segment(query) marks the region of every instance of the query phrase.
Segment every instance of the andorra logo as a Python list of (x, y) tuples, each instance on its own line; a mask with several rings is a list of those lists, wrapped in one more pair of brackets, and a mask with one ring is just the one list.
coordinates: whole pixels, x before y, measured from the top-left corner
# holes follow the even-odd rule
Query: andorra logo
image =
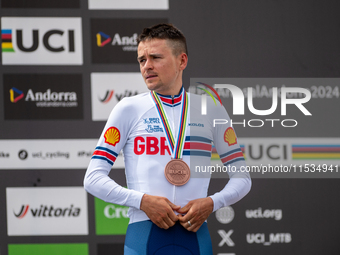
[(113, 146), (115, 146), (120, 140), (120, 134), (119, 130), (115, 127), (109, 127), (111, 128), (107, 129), (104, 135), (105, 141), (105, 143), (107, 143)]
[[(14, 87), (12, 88), (11, 88), (9, 92), (10, 92), (10, 101), (13, 103), (15, 103), (24, 97), (24, 93), (18, 89)], [(19, 94), (15, 97), (15, 93)]]
[(114, 94), (114, 90), (107, 90), (105, 95), (103, 99), (99, 98), (100, 102), (104, 103), (108, 103), (111, 99)]
[[(96, 35), (97, 41), (97, 45), (98, 47), (102, 47), (109, 43), (110, 43), (111, 39), (111, 37), (102, 32), (98, 32)], [(105, 38), (104, 39), (104, 40), (101, 39)]]
[(237, 144), (237, 140), (236, 135), (233, 128), (232, 127), (228, 127), (225, 132), (224, 135), (224, 140), (229, 146)]

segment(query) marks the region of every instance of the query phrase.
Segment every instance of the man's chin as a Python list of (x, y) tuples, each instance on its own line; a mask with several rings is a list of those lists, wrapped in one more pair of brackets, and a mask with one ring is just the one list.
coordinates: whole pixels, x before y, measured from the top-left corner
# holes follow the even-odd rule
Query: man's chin
[(157, 90), (159, 90), (161, 86), (159, 84), (147, 83), (146, 82), (147, 87), (149, 90), (157, 92)]

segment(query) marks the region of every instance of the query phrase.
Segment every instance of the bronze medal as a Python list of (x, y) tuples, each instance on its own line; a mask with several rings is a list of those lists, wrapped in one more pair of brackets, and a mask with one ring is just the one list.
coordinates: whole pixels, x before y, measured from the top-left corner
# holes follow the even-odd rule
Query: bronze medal
[(179, 159), (171, 159), (171, 161), (169, 161), (165, 167), (164, 173), (167, 180), (172, 184), (177, 186), (181, 186), (185, 184), (189, 181), (190, 177), (190, 169), (189, 167), (183, 160)]
[(189, 181), (190, 177), (190, 168), (184, 161), (180, 159), (183, 155), (183, 151), (185, 142), (186, 134), (187, 120), (188, 116), (189, 102), (188, 96), (183, 87), (182, 89), (181, 110), (181, 114), (179, 120), (179, 125), (178, 129), (177, 140), (175, 138), (171, 129), (171, 125), (170, 125), (161, 101), (155, 91), (150, 92), (151, 97), (155, 104), (158, 115), (161, 120), (169, 147), (171, 151), (171, 155), (172, 159), (169, 161), (165, 167), (164, 172), (166, 179), (172, 184), (178, 186), (184, 185)]

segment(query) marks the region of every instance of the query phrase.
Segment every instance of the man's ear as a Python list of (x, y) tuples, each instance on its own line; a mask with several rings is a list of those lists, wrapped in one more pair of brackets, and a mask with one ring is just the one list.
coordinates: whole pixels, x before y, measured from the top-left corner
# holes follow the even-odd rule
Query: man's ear
[(179, 56), (180, 60), (180, 70), (184, 70), (186, 67), (188, 62), (188, 58), (187, 54), (183, 53), (182, 52)]

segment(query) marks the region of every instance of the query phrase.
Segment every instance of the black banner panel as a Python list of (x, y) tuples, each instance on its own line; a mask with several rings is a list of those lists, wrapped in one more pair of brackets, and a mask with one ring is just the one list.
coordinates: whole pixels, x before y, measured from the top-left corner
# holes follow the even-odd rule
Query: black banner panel
[(24, 0), (2, 0), (1, 3), (1, 7), (4, 8), (37, 8), (41, 9), (48, 8), (80, 8), (80, 0), (55, 0), (51, 1), (37, 0), (28, 0), (30, 1)]
[(91, 35), (92, 63), (99, 64), (122, 63), (137, 63), (137, 38), (142, 29), (159, 23), (167, 23), (167, 19), (91, 19)]
[(83, 117), (83, 103), (82, 80), (82, 76), (75, 74), (4, 74), (4, 102), (5, 120), (37, 120), (82, 119)]
[[(183, 73), (182, 83), (189, 96), (191, 118), (187, 123), (192, 139), (185, 140), (183, 153), (190, 156), (190, 178), (210, 177), (208, 196), (218, 193), (227, 185), (234, 166), (242, 161), (239, 170), (251, 176), (252, 184), (249, 194), (234, 204), (231, 197), (224, 206), (211, 213), (207, 220), (214, 255), (285, 255), (289, 254), (340, 255), (340, 205), (338, 197), (340, 190), (340, 64), (339, 2), (334, 0), (262, 1), (127, 0), (0, 0), (1, 51), (0, 62), (0, 202), (0, 255), (62, 255), (66, 254), (87, 255), (123, 255), (126, 234), (130, 219), (129, 206), (103, 201), (84, 190), (84, 177), (92, 157), (106, 157), (113, 164), (109, 177), (124, 188), (128, 186), (123, 151), (103, 151), (98, 144), (99, 137), (115, 141), (126, 131), (116, 127), (103, 130), (113, 108), (130, 101), (132, 97), (149, 91), (142, 76), (137, 58), (137, 39), (143, 28), (162, 23), (171, 23), (180, 29), (186, 37), (188, 52), (188, 64)], [(161, 121), (156, 115), (139, 119), (140, 131), (147, 135), (147, 139), (132, 137), (136, 162), (142, 161), (138, 155), (160, 155), (167, 152), (168, 144)], [(127, 124), (135, 113), (124, 112), (117, 122)], [(203, 130), (218, 129), (213, 138), (202, 137)], [(218, 105), (224, 106), (228, 114), (215, 110)], [(202, 185), (195, 185), (198, 194), (202, 193)], [(139, 235), (140, 239), (147, 238), (143, 230)]]

